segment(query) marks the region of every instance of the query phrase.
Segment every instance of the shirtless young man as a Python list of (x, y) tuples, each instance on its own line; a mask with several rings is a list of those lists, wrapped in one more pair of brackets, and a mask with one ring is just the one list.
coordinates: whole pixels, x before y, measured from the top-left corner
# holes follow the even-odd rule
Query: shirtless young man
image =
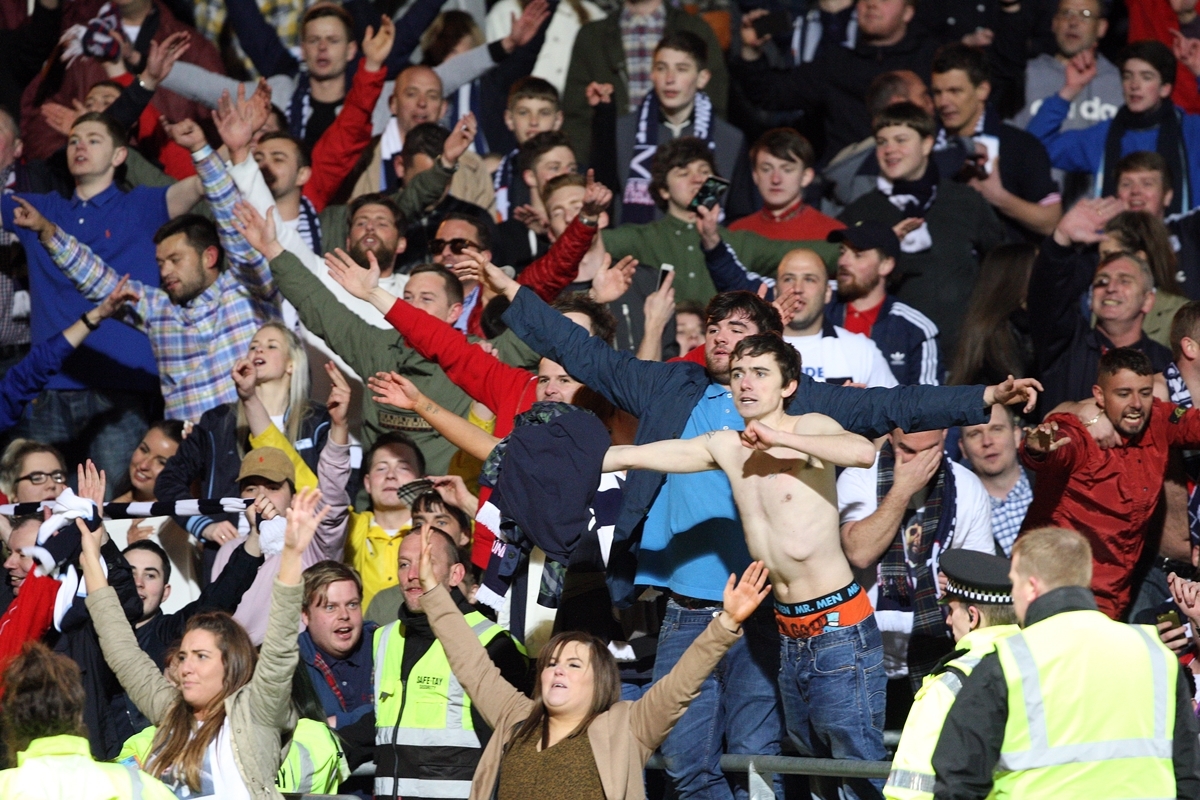
[[(881, 759), (885, 682), (882, 665), (882, 642), (867, 594), (855, 580), (840, 541), (835, 466), (867, 467), (874, 463), (876, 449), (868, 439), (847, 431), (830, 417), (813, 413), (790, 417), (784, 412), (787, 399), (796, 389), (801, 367), (798, 353), (778, 336), (770, 332), (744, 337), (731, 354), (731, 389), (736, 408), (746, 421), (745, 431), (713, 431), (697, 437), (609, 448), (603, 470), (640, 469), (677, 473), (722, 469), (729, 478), (751, 556), (764, 562), (769, 569), (779, 630), (786, 649), (780, 679), (788, 731), (804, 752), (838, 758)], [(859, 797), (876, 796), (869, 786), (849, 784)]]

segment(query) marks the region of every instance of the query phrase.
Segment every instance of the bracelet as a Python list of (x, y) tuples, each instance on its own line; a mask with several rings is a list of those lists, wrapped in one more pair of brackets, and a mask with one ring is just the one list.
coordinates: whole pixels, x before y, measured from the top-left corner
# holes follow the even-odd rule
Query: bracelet
[(599, 216), (592, 218), (587, 217), (581, 212), (578, 217), (581, 223), (589, 227), (598, 227)]
[(80, 321), (91, 331), (96, 331), (100, 327), (99, 323), (94, 324), (89, 320), (88, 316), (88, 312), (84, 312), (80, 317)]

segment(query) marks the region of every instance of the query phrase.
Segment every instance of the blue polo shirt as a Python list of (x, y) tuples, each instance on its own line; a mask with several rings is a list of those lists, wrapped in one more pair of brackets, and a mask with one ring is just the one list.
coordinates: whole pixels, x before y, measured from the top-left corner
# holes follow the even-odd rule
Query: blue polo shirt
[[(56, 193), (20, 195), (50, 220), (87, 245), (112, 268), (150, 286), (159, 286), (159, 275), (152, 238), (155, 231), (169, 220), (165, 187), (139, 187), (124, 193), (114, 185), (87, 201), (74, 196), (69, 200)], [(50, 380), (47, 389), (74, 390), (91, 388), (153, 392), (159, 391), (157, 371), (148, 338), (141, 331), (111, 319), (105, 321), (66, 362), (61, 372)], [(13, 211), (17, 206), (10, 195), (0, 198), (0, 218), (5, 229), (17, 234), (25, 250), (28, 263), (31, 300), (31, 335), (34, 345), (60, 333), (96, 304), (84, 298), (55, 264), (34, 233), (13, 223)]]
[[(741, 574), (751, 562), (738, 512), (733, 499), (732, 488), (724, 472), (719, 469), (691, 474), (668, 474), (663, 487), (650, 509), (644, 527), (638, 558), (637, 584), (666, 587), (685, 596), (720, 602), (730, 573)], [(693, 409), (680, 438), (692, 438), (714, 430), (744, 430), (744, 420), (736, 409), (729, 388), (714, 382), (709, 384), (702, 398)]]

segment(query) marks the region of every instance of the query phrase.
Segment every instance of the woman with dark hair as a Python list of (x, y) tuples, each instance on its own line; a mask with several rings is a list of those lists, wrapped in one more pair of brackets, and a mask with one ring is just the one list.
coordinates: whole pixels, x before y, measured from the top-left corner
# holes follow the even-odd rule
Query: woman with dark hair
[(503, 679), (448, 592), (434, 574), (431, 530), (423, 530), (419, 577), (422, 589), (421, 605), (455, 675), (494, 733), (486, 747), (472, 781), (470, 799), (522, 800), (536, 796), (564, 796), (601, 800), (642, 800), (645, 796), (643, 773), (646, 761), (675, 725), (723, 655), (741, 635), (741, 626), (770, 591), (763, 562), (753, 562), (738, 582), (731, 574), (724, 592), (723, 608), (670, 672), (637, 701), (622, 701), (619, 669), (604, 642), (589, 634), (569, 631), (552, 637), (538, 657), (532, 700)]
[(88, 590), (87, 602), (105, 658), (133, 703), (158, 728), (145, 769), (163, 779), (180, 797), (213, 796), (231, 800), (276, 799), (275, 778), (286, 752), (281, 742), (296, 727), (297, 715), (291, 700), (292, 677), (298, 662), (298, 631), (302, 596), (302, 556), (326, 511), (316, 512), (319, 496), (315, 490), (301, 490), (288, 511), (283, 551), (272, 597), (269, 625), (260, 654), (256, 654), (248, 633), (225, 612), (203, 613), (189, 619), (175, 663), (179, 686), (170, 683), (140, 647), (99, 564), (99, 533), (88, 533), (84, 524), (82, 566)]
[(1116, 252), (1128, 252), (1137, 255), (1149, 264), (1155, 290), (1154, 304), (1143, 320), (1143, 330), (1149, 338), (1169, 348), (1171, 323), (1178, 309), (1188, 302), (1176, 280), (1177, 259), (1170, 240), (1171, 234), (1160, 219), (1146, 211), (1123, 211), (1105, 224), (1105, 234), (1099, 245), (1099, 258), (1103, 259)]
[(992, 384), (1003, 381), (1010, 375), (1017, 378), (1034, 377), (1035, 362), (1026, 309), (1027, 292), (1032, 266), (1037, 253), (1036, 247), (1027, 243), (1010, 243), (994, 247), (985, 257), (964, 318), (957, 349), (948, 376), (948, 384), (955, 385)]
[(0, 797), (15, 800), (54, 800), (65, 797), (76, 797), (91, 800), (123, 800), (134, 797), (150, 800), (172, 800), (176, 797), (166, 786), (133, 766), (92, 761), (83, 719), (85, 694), (78, 665), (65, 655), (55, 653), (39, 642), (29, 642), (5, 670), (3, 677), (4, 699), (0, 720), (9, 757), (17, 763), (17, 767), (0, 771)]

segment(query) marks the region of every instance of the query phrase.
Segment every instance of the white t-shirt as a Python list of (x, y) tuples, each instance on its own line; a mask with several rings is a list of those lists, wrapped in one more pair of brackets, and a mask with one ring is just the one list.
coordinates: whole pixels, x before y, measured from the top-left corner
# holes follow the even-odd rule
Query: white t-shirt
[(178, 798), (190, 800), (251, 800), (251, 796), (237, 767), (232, 748), (231, 721), (227, 718), (219, 732), (206, 749), (200, 773), (200, 790), (193, 793), (184, 779), (165, 774), (161, 780)]
[[(974, 473), (950, 460), (955, 482), (955, 523), (949, 547), (995, 553), (995, 544), (992, 538), (990, 501), (984, 486)], [(838, 477), (837, 486), (841, 525), (861, 521), (877, 510), (878, 455), (875, 464), (868, 468), (848, 468)], [(884, 666), (888, 678), (904, 677), (908, 674), (907, 653), (913, 625), (913, 612), (883, 609), (875, 614), (884, 644)], [(865, 574), (855, 575), (866, 588), (873, 607), (878, 603), (878, 563)], [(936, 552), (933, 567), (936, 573)]]
[(866, 336), (851, 332), (839, 326), (826, 326), (832, 328), (836, 335), (828, 335), (824, 332), (810, 336), (785, 336), (784, 339), (800, 353), (803, 373), (820, 382), (841, 383), (848, 382), (864, 384), (869, 387), (895, 388), (897, 382), (886, 361), (876, 344)]

